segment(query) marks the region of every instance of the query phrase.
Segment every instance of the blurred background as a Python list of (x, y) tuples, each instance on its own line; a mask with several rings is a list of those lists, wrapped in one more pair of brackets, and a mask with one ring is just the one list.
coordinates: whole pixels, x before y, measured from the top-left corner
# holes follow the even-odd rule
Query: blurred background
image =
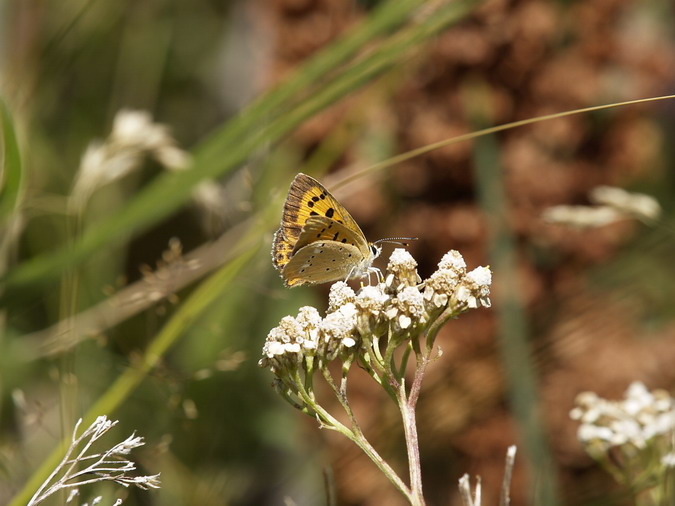
[[(470, 268), (490, 264), (493, 269), (493, 308), (473, 311), (446, 325), (437, 341), (445, 354), (429, 368), (417, 413), (427, 504), (460, 505), (456, 483), (463, 472), (482, 476), (484, 504), (497, 504), (507, 446), (519, 445), (512, 494), (512, 504), (626, 504), (627, 498), (581, 448), (569, 412), (578, 393), (587, 390), (618, 399), (634, 379), (670, 391), (675, 385), (675, 247), (672, 220), (675, 104), (665, 101), (574, 115), (453, 144), (375, 170), (363, 171), (346, 186), (343, 177), (412, 150), (490, 126), (578, 108), (672, 93), (675, 86), (675, 19), (673, 2), (628, 0), (346, 1), (342, 0), (42, 1), (3, 2), (0, 11), (0, 95), (6, 106), (0, 256), (0, 504), (17, 496), (81, 416), (104, 414), (121, 421), (111, 438), (123, 439), (134, 430), (147, 441), (135, 456), (143, 474), (162, 473), (162, 489), (150, 492), (110, 487), (82, 488), (83, 499), (125, 497), (125, 504), (325, 504), (324, 469), (331, 469), (340, 505), (404, 504), (398, 493), (358, 449), (283, 402), (271, 389), (272, 374), (257, 365), (266, 334), (282, 317), (307, 304), (326, 310), (328, 287), (285, 289), (268, 255), (288, 186), (298, 171), (315, 175), (341, 200), (371, 240), (393, 236), (419, 237), (410, 247), (424, 279), (447, 250), (458, 249)], [(552, 205), (589, 204), (588, 191), (603, 183), (649, 194), (663, 205), (662, 219), (649, 226), (632, 219), (583, 230), (543, 221), (542, 212)], [(366, 375), (355, 370), (350, 393), (365, 431), (381, 454), (405, 476), (404, 442), (396, 408)], [(119, 121), (120, 110), (149, 113)], [(86, 176), (92, 165), (105, 173)]]

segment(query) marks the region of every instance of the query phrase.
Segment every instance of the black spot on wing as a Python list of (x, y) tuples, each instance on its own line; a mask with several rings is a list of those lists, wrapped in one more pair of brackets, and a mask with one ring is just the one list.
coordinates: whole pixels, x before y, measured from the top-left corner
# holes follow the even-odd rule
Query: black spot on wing
[(318, 212), (312, 211), (310, 212), (310, 216), (317, 216), (320, 214), (316, 213)]
[(334, 208), (330, 208), (325, 212), (325, 216), (329, 218), (332, 218), (335, 212)]

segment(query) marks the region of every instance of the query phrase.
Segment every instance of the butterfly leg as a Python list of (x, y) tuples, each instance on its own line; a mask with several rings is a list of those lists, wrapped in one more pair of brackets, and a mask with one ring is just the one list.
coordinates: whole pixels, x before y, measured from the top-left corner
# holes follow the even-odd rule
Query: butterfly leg
[(369, 285), (370, 283), (370, 277), (371, 273), (376, 275), (376, 279), (377, 283), (385, 281), (382, 273), (380, 269), (372, 266), (368, 268), (368, 275)]
[(352, 274), (353, 275), (356, 268), (357, 267), (352, 267), (352, 268), (349, 272), (344, 281), (345, 283), (350, 279), (352, 278)]

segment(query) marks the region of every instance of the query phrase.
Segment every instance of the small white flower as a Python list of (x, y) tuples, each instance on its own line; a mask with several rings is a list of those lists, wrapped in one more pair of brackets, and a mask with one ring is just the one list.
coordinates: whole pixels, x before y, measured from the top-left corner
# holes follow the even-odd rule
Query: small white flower
[(382, 289), (380, 285), (376, 285), (374, 286), (367, 286), (363, 287), (357, 296), (355, 302), (357, 308), (376, 316), (382, 309), (389, 298), (389, 297)]
[(409, 252), (402, 248), (396, 248), (390, 256), (387, 268), (387, 270), (396, 273), (405, 270), (412, 270), (416, 268), (418, 264)]
[(319, 354), (329, 360), (334, 359), (341, 350), (342, 347), (347, 348), (351, 348), (355, 343), (354, 336), (356, 331), (357, 317), (358, 311), (353, 303), (347, 303), (334, 312), (328, 314), (321, 323), (320, 328), (320, 347)]
[(399, 328), (404, 329), (411, 327), (414, 321), (421, 324), (426, 322), (426, 315), (423, 295), (415, 286), (407, 286), (401, 291), (390, 302), (390, 307), (385, 311), (385, 315), (391, 320), (395, 320)]
[(353, 347), (356, 343), (356, 342), (353, 338), (349, 337), (345, 337), (342, 341), (342, 345), (347, 348), (349, 348)]
[(400, 291), (403, 287), (416, 285), (420, 280), (419, 276), (416, 269), (417, 263), (409, 252), (402, 248), (396, 248), (391, 255), (388, 263), (387, 270), (388, 274), (385, 279), (385, 286), (388, 291), (393, 292)]
[[(658, 390), (651, 393), (641, 382), (633, 382), (627, 390), (624, 399), (620, 401), (610, 401), (602, 398), (591, 392), (585, 392), (577, 396), (575, 409), (571, 411), (570, 416), (582, 422), (578, 430), (578, 436), (590, 454), (599, 458), (598, 452), (602, 454), (614, 449), (632, 459), (637, 455), (647, 460), (660, 459), (659, 452), (666, 452), (672, 448), (671, 438), (675, 427), (675, 411), (672, 407), (672, 399), (667, 393)], [(651, 444), (654, 439), (662, 443)]]
[(398, 321), (399, 327), (403, 329), (406, 329), (411, 326), (412, 320), (409, 316), (403, 314), (399, 316)]
[(287, 353), (299, 353), (301, 350), (300, 344), (296, 343), (286, 343), (285, 345), (284, 343), (284, 348)]
[(348, 303), (353, 303), (356, 297), (354, 290), (344, 281), (338, 281), (331, 286), (329, 294), (329, 304), (328, 311), (329, 313), (334, 311)]
[(451, 250), (446, 253), (438, 264), (438, 268), (442, 270), (450, 270), (459, 273), (463, 274), (466, 268), (466, 264), (462, 256), (457, 250)]
[(480, 287), (489, 287), (492, 282), (492, 275), (491, 270), (487, 267), (478, 267), (467, 273), (466, 277), (475, 284)]
[(618, 212), (641, 219), (652, 220), (656, 219), (660, 216), (661, 208), (657, 200), (649, 195), (638, 193), (632, 193), (620, 188), (607, 186), (600, 186), (593, 189), (590, 193), (591, 200), (595, 203), (612, 207)]
[(354, 303), (347, 303), (334, 312), (328, 314), (321, 323), (320, 328), (326, 337), (330, 336), (341, 339), (354, 331), (356, 320), (357, 310)]
[(574, 206), (561, 205), (548, 208), (542, 213), (542, 217), (547, 223), (566, 225), (579, 228), (601, 227), (625, 218), (626, 217), (612, 207), (604, 206), (595, 207), (585, 206)]
[(665, 467), (671, 468), (675, 467), (675, 452), (672, 452), (668, 453), (662, 457), (661, 462)]
[(609, 427), (601, 427), (590, 424), (583, 424), (579, 427), (577, 435), (580, 440), (584, 442), (589, 442), (597, 440), (608, 442), (612, 441), (614, 437), (614, 433)]

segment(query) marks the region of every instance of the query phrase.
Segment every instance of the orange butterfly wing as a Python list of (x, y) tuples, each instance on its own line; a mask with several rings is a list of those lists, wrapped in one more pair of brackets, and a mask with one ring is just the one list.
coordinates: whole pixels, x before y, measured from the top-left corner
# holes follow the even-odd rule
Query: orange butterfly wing
[[(350, 243), (354, 243), (353, 237), (362, 238), (367, 251), (368, 246), (364, 235), (357, 223), (343, 206), (315, 179), (300, 172), (291, 184), (284, 208), (280, 228), (275, 234), (272, 252), (274, 266), (282, 272), (297, 250), (301, 247), (316, 239), (308, 235), (303, 237), (303, 231), (308, 220), (313, 217), (323, 217), (336, 222), (341, 225), (340, 229), (351, 231)], [(332, 239), (333, 230), (324, 232), (325, 235), (320, 235), (319, 239)], [(313, 227), (317, 226), (324, 227), (323, 223), (312, 226), (312, 232), (316, 233)], [(362, 244), (354, 244), (361, 249)]]

